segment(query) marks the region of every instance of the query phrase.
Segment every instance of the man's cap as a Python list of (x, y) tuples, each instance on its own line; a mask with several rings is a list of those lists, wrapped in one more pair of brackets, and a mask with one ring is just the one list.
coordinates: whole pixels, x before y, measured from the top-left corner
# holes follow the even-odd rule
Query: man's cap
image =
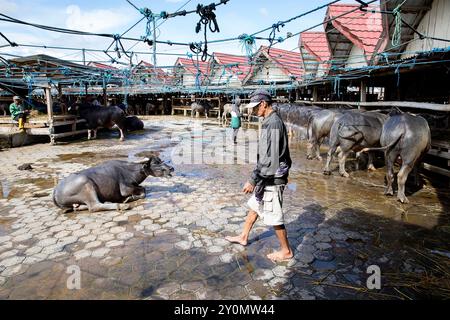
[(21, 97), (19, 96), (15, 96), (14, 95), (13, 100), (21, 100)]
[(247, 104), (247, 108), (253, 108), (257, 106), (260, 102), (265, 101), (270, 103), (271, 101), (272, 103), (272, 97), (270, 93), (267, 90), (259, 89), (255, 91), (250, 95), (250, 102), (251, 103)]

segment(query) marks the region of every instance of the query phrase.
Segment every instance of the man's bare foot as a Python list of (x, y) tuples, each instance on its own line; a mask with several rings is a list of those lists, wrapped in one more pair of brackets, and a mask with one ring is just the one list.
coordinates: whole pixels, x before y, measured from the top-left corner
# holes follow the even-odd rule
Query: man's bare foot
[(226, 240), (232, 243), (236, 243), (242, 245), (242, 246), (246, 246), (247, 244), (247, 240), (246, 240), (241, 236), (233, 236), (235, 237), (227, 236), (229, 237), (225, 237), (225, 241)]
[(280, 262), (289, 260), (293, 258), (293, 253), (290, 251), (287, 252), (283, 251), (278, 251), (267, 255), (267, 257), (271, 260), (275, 262)]

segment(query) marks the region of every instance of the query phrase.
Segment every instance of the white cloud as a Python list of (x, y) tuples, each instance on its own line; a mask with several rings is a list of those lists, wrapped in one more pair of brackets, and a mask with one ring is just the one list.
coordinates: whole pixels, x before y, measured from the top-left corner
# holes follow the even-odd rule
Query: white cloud
[(7, 14), (16, 12), (18, 8), (17, 4), (13, 2), (6, 0), (0, 0), (0, 6), (2, 13)]
[(106, 32), (119, 33), (120, 29), (127, 24), (130, 20), (129, 16), (125, 14), (120, 10), (110, 10), (100, 9), (89, 11), (82, 11), (78, 5), (71, 5), (66, 8), (66, 13), (68, 16), (66, 20), (66, 24), (67, 28), (81, 30), (91, 32)]
[(260, 14), (266, 17), (269, 16), (269, 12), (268, 12), (267, 8), (263, 7), (259, 9)]

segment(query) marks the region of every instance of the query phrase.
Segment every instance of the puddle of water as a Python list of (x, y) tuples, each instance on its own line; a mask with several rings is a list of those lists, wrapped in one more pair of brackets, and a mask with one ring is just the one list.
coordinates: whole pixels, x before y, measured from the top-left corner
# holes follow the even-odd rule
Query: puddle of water
[(8, 197), (11, 192), (11, 187), (9, 182), (7, 181), (9, 180), (3, 179), (5, 180), (0, 180), (0, 191), (1, 198), (8, 198)]
[(32, 184), (33, 184), (43, 190), (53, 188), (57, 185), (58, 181), (59, 180), (55, 177), (56, 178), (37, 178), (21, 179), (16, 182), (17, 185)]
[(84, 152), (80, 153), (58, 154), (58, 160), (65, 161), (73, 162), (88, 163), (92, 163), (97, 160), (122, 158), (126, 157), (126, 156), (118, 154), (99, 153), (89, 152)]

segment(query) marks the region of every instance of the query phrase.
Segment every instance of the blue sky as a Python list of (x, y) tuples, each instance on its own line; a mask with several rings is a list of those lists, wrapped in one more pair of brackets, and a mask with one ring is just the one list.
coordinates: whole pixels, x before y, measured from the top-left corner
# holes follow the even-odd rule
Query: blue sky
[[(0, 12), (18, 19), (54, 26), (95, 32), (112, 33), (123, 33), (143, 16), (125, 0), (96, 1), (92, 0), (70, 1), (64, 0), (60, 1), (40, 0), (27, 1), (21, 0), (0, 0)], [(217, 8), (216, 13), (221, 33), (209, 34), (208, 39), (212, 40), (238, 36), (244, 33), (249, 34), (267, 27), (280, 20), (285, 20), (329, 2), (329, 0), (230, 0), (228, 4)], [(41, 45), (84, 48), (106, 49), (111, 41), (103, 38), (60, 34), (0, 21), (0, 29), (11, 41)], [(158, 39), (183, 42), (202, 41), (202, 32), (196, 35), (195, 28), (199, 16), (193, 14), (185, 17), (179, 17), (167, 20), (158, 29)], [(2, 48), (0, 53), (24, 55), (43, 53), (62, 58), (81, 61), (81, 52), (25, 48)], [(157, 13), (163, 11), (174, 12), (189, 0), (131, 0), (139, 8), (146, 7)], [(281, 36), (286, 37), (287, 32), (298, 32), (323, 21), (326, 10), (322, 10), (290, 23), (281, 29)], [(238, 41), (209, 45), (209, 52), (217, 51), (235, 54), (244, 54)], [(187, 47), (159, 45), (158, 52), (164, 52), (185, 54), (190, 51)], [(138, 39), (145, 34), (145, 23), (142, 22), (126, 35)], [(297, 36), (276, 46), (276, 47), (289, 50), (296, 48), (298, 40)], [(173, 65), (177, 57), (172, 56), (158, 56), (158, 65)], [(105, 60), (109, 59), (102, 53), (89, 53), (86, 60)], [(191, 1), (184, 7), (188, 10), (194, 9), (198, 3), (209, 4), (213, 0)], [(150, 52), (150, 48), (144, 44), (138, 44), (132, 50)], [(151, 55), (138, 55), (134, 60), (145, 60), (151, 62)], [(130, 48), (135, 42), (123, 41), (125, 48)], [(265, 41), (258, 41), (257, 46), (268, 43)], [(260, 36), (268, 37), (270, 30)], [(343, 3), (356, 3), (350, 0), (344, 0)], [(0, 46), (6, 43), (0, 38)]]

